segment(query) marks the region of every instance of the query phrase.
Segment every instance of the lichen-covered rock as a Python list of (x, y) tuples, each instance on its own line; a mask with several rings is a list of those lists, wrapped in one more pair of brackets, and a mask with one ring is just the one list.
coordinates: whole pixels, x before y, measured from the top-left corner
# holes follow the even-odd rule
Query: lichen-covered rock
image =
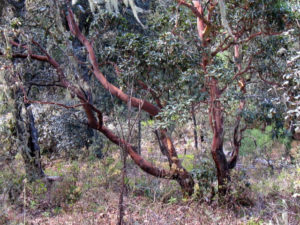
[(101, 147), (101, 141), (99, 137), (98, 140), (95, 140), (94, 133), (92, 129), (88, 127), (83, 118), (83, 114), (80, 110), (59, 108), (60, 107), (49, 105), (35, 105), (31, 107), (36, 121), (36, 125), (39, 132), (39, 142), (42, 152), (42, 153), (49, 154), (55, 153), (58, 155), (62, 155), (74, 157), (75, 156), (84, 153), (83, 151), (87, 151), (92, 143), (98, 143), (99, 147)]

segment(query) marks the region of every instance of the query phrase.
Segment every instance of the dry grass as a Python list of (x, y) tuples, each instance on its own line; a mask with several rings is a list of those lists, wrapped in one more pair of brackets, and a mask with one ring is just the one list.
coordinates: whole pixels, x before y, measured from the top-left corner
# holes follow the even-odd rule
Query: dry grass
[[(138, 170), (130, 161), (127, 185), (127, 193), (125, 197), (125, 224), (147, 224), (151, 225), (186, 224), (267, 224), (299, 224), (300, 207), (299, 202), (299, 197), (295, 196), (299, 183), (296, 178), (299, 177), (300, 171), (295, 168), (283, 170), (263, 180), (257, 179), (259, 173), (263, 176), (264, 170), (258, 170), (253, 175), (251, 188), (242, 192), (233, 191), (236, 195), (231, 196), (229, 204), (219, 206), (216, 200), (210, 204), (194, 195), (191, 199), (183, 199), (178, 186), (175, 182), (153, 178)], [(7, 224), (21, 224), (25, 221), (29, 224), (102, 224), (116, 224), (117, 220), (120, 177), (120, 166), (117, 162), (117, 155), (115, 161), (110, 163), (98, 161), (94, 161), (70, 163), (53, 163), (47, 172), (63, 174), (70, 179), (71, 173), (76, 179), (76, 190), (81, 194), (69, 202), (69, 193), (60, 191), (71, 187), (68, 182), (62, 181), (55, 192), (47, 190), (44, 196), (40, 195), (41, 201), (32, 207), (32, 202), (37, 202), (37, 196), (28, 185), (26, 204), (18, 207), (10, 205), (6, 214)], [(53, 205), (49, 204), (45, 206), (45, 199), (53, 199), (45, 197), (49, 194), (60, 201)], [(24, 192), (22, 192), (20, 202), (24, 202)], [(244, 201), (252, 201), (247, 206)], [(78, 173), (74, 173), (77, 169)]]
[[(300, 221), (300, 168), (295, 165), (281, 168), (275, 168), (274, 174), (271, 174), (269, 168), (263, 165), (252, 166), (249, 156), (240, 158), (238, 167), (234, 171), (232, 178), (233, 183), (227, 204), (219, 205), (217, 198), (210, 202), (207, 196), (211, 195), (209, 191), (201, 195), (196, 194), (189, 199), (183, 198), (178, 184), (173, 181), (158, 179), (146, 174), (136, 167), (132, 161), (128, 159), (128, 170), (126, 182), (125, 209), (124, 222), (129, 225), (169, 225), (180, 224), (185, 225), (216, 224), (220, 225), (235, 224), (256, 225), (261, 224), (285, 224), (298, 225)], [(28, 224), (47, 224), (51, 225), (68, 224), (80, 225), (99, 224), (116, 224), (117, 220), (122, 167), (118, 150), (116, 148), (103, 159), (99, 160), (88, 156), (78, 161), (67, 162), (63, 160), (50, 161), (46, 163), (46, 174), (63, 176), (63, 180), (50, 186), (41, 182), (23, 185), (18, 201), (9, 204), (7, 196), (0, 199), (3, 212), (0, 216), (0, 224)], [(184, 155), (185, 149), (189, 149), (186, 153), (194, 156), (192, 162), (186, 161), (186, 165), (197, 170), (204, 153), (199, 154), (190, 147), (191, 143), (182, 144), (178, 143), (179, 154)], [(155, 147), (149, 138), (148, 148), (142, 154), (154, 162), (163, 162), (163, 157), (153, 154)], [(23, 165), (17, 165), (15, 173), (24, 174)], [(281, 159), (281, 155), (276, 155), (277, 159)]]

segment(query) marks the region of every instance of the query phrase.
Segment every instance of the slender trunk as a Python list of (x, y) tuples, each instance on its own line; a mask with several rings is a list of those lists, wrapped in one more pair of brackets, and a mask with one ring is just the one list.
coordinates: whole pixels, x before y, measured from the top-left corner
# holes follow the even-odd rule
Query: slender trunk
[(139, 117), (138, 124), (138, 154), (141, 155), (141, 142), (142, 136), (141, 131), (142, 133), (141, 126), (141, 120)]
[(192, 105), (192, 113), (191, 111), (192, 117), (194, 128), (194, 139), (195, 149), (198, 150), (198, 141), (197, 126), (197, 122), (194, 109), (194, 105)]
[(120, 225), (124, 224), (123, 222), (124, 210), (124, 206), (123, 202), (125, 189), (126, 170), (126, 164), (127, 154), (124, 150), (122, 155), (123, 161), (122, 179), (121, 190), (119, 200), (119, 214), (118, 223), (116, 224)]

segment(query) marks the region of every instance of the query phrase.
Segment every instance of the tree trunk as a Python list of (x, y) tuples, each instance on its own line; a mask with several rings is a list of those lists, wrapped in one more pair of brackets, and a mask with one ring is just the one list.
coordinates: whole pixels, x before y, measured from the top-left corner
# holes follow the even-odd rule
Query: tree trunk
[(213, 159), (215, 163), (217, 169), (218, 187), (219, 194), (220, 196), (224, 196), (225, 195), (227, 191), (228, 183), (230, 180), (228, 164), (226, 158), (226, 157), (223, 151), (223, 138), (221, 135), (215, 134), (214, 133), (212, 148), (211, 150)]
[(185, 195), (192, 195), (194, 191), (194, 181), (191, 175), (182, 165), (179, 159), (175, 148), (171, 139), (167, 134), (167, 131), (161, 128), (160, 133), (161, 142), (163, 146), (163, 147), (166, 151), (168, 159), (170, 164), (170, 168), (173, 174), (175, 175), (176, 179), (181, 187), (184, 194)]
[(192, 103), (192, 113), (191, 111), (192, 117), (194, 128), (194, 139), (195, 149), (198, 150), (198, 141), (197, 126), (197, 122), (194, 109), (194, 105)]
[[(53, 59), (42, 46), (37, 43), (36, 41), (32, 40), (32, 43), (40, 49), (45, 55), (30, 55), (32, 59), (48, 62), (55, 68), (60, 80), (60, 85), (69, 90), (79, 99), (87, 117), (89, 126), (105, 135), (109, 140), (122, 148), (127, 152), (135, 163), (144, 171), (156, 177), (176, 180), (180, 185), (185, 195), (191, 195), (193, 192), (194, 182), (192, 177), (187, 170), (183, 168), (178, 157), (170, 137), (167, 134), (166, 130), (159, 130), (161, 143), (164, 147), (167, 153), (167, 156), (170, 161), (170, 170), (166, 170), (163, 168), (159, 168), (154, 165), (143, 158), (137, 153), (137, 149), (128, 142), (116, 135), (103, 125), (103, 117), (102, 112), (93, 105), (89, 100), (88, 96), (83, 89), (74, 85), (68, 80), (67, 80), (63, 70), (60, 66), (58, 62)], [(136, 107), (146, 112), (151, 116), (155, 116), (160, 112), (160, 108), (145, 100), (130, 96), (109, 82), (99, 69), (96, 56), (91, 43), (87, 39), (81, 32), (75, 21), (73, 12), (69, 9), (68, 11), (67, 18), (70, 30), (80, 41), (84, 46), (88, 52), (89, 59), (92, 65), (92, 70), (96, 78), (109, 93), (114, 96), (133, 107)], [(13, 58), (27, 58), (28, 54), (14, 54)], [(69, 108), (69, 106), (58, 104), (67, 108)], [(20, 45), (13, 43), (15, 47)]]
[(180, 186), (184, 196), (191, 196), (194, 192), (194, 183), (195, 185), (193, 178), (190, 173), (189, 173), (184, 169), (183, 171), (179, 173), (177, 180)]
[[(147, 173), (157, 177), (176, 180), (180, 185), (184, 195), (192, 195), (194, 190), (194, 182), (192, 177), (181, 165), (178, 159), (178, 157), (174, 157), (170, 172), (163, 169), (158, 168), (149, 162), (144, 159), (137, 153), (136, 149), (124, 140), (120, 138), (114, 134), (108, 129), (104, 126), (97, 128), (91, 124), (89, 124), (99, 130), (103, 134), (112, 142), (126, 150), (132, 159), (141, 169)], [(164, 136), (164, 140), (169, 143), (170, 148), (172, 146), (168, 140), (168, 138)], [(89, 109), (85, 107), (86, 113), (89, 113)]]
[(26, 107), (21, 99), (21, 91), (17, 90), (15, 94), (15, 113), (16, 123), (17, 139), (19, 140), (21, 152), (24, 161), (25, 167), (26, 175), (29, 181), (33, 181), (37, 179), (43, 178), (45, 175), (43, 171), (41, 163), (40, 148), (38, 144), (38, 133), (35, 127), (34, 118), (31, 110), (28, 106)]
[(141, 122), (141, 118), (139, 118), (138, 123), (138, 154), (142, 155), (141, 154), (141, 143), (142, 135)]
[(226, 157), (223, 151), (223, 139), (224, 133), (223, 128), (224, 124), (223, 113), (223, 108), (221, 102), (220, 103), (221, 92), (218, 85), (218, 81), (212, 77), (210, 84), (211, 85), (210, 90), (210, 107), (209, 112), (210, 124), (212, 128), (214, 134), (213, 139), (211, 150), (212, 156), (216, 166), (217, 171), (218, 185), (219, 196), (224, 196), (227, 191), (227, 185), (230, 180), (228, 164)]

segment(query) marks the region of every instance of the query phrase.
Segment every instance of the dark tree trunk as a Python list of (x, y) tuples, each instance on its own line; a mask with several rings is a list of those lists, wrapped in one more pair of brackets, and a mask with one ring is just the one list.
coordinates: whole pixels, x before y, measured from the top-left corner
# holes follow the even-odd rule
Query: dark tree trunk
[(43, 171), (41, 163), (40, 148), (38, 142), (38, 134), (37, 130), (35, 126), (34, 118), (31, 110), (29, 106), (25, 106), (21, 99), (22, 95), (19, 89), (15, 94), (16, 99), (15, 100), (15, 113), (16, 123), (17, 139), (19, 140), (21, 152), (24, 161), (25, 167), (26, 175), (29, 181), (33, 181), (37, 179), (43, 178), (45, 175)]
[(194, 128), (194, 139), (195, 149), (198, 150), (198, 141), (197, 126), (197, 122), (194, 109), (194, 105), (192, 105), (192, 113), (191, 111), (192, 117)]
[(138, 124), (138, 154), (142, 155), (141, 154), (141, 145), (142, 133), (141, 124), (141, 120), (139, 117)]
[(226, 194), (228, 186), (228, 182), (230, 181), (229, 170), (228, 165), (225, 154), (224, 155), (223, 148), (223, 138), (221, 135), (215, 134), (214, 133), (212, 148), (211, 150), (213, 159), (215, 163), (217, 169), (218, 189), (220, 195), (223, 196)]
[[(210, 81), (210, 107), (209, 111), (210, 123), (214, 134), (211, 152), (217, 169), (219, 195), (224, 196), (227, 192), (228, 188), (228, 184), (230, 181), (230, 177), (229, 170), (234, 168), (236, 165), (239, 153), (239, 149), (241, 145), (242, 134), (246, 127), (240, 129), (240, 125), (241, 117), (240, 112), (244, 109), (245, 103), (245, 99), (241, 99), (239, 107), (239, 112), (237, 116), (237, 120), (234, 128), (233, 143), (234, 146), (233, 153), (231, 158), (228, 162), (223, 151), (223, 139), (224, 133), (223, 129), (224, 125), (224, 121), (223, 117), (224, 113), (224, 109), (220, 101), (222, 91), (219, 86), (217, 78), (212, 77)], [(235, 50), (234, 55), (235, 57), (237, 72), (241, 71), (240, 57), (239, 52), (239, 46), (235, 44)], [(241, 91), (244, 95), (246, 92), (245, 85), (245, 81), (241, 76), (239, 83), (243, 85), (239, 86)]]

